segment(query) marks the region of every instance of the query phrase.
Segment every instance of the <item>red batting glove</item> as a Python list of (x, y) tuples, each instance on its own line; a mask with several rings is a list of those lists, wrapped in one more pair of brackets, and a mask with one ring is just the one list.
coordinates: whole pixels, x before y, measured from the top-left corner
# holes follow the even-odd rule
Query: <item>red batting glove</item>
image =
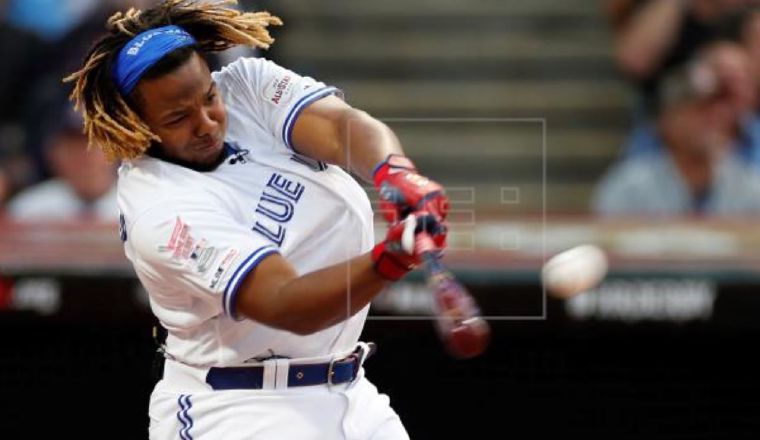
[(439, 222), (435, 216), (425, 211), (408, 215), (402, 222), (397, 222), (391, 225), (384, 241), (376, 245), (373, 249), (372, 254), (375, 270), (384, 278), (395, 281), (399, 279), (422, 263), (422, 254), (429, 252), (442, 253), (446, 245), (447, 228), (444, 222)]
[(388, 222), (392, 224), (401, 220), (411, 213), (421, 211), (434, 215), (439, 222), (445, 220), (449, 209), (449, 202), (441, 185), (419, 174), (410, 159), (400, 155), (392, 154), (375, 168), (373, 175), (374, 184), (380, 196), (380, 210)]

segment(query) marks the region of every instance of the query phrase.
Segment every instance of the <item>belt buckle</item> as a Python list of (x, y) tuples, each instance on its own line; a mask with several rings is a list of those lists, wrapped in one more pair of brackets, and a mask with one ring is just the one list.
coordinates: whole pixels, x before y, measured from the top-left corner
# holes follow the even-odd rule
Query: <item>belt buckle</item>
[(327, 380), (327, 386), (328, 390), (332, 390), (332, 386), (334, 385), (332, 381), (333, 378), (335, 373), (334, 370), (334, 366), (336, 362), (340, 360), (341, 359), (332, 358), (334, 359), (331, 359), (328, 365)]
[(356, 383), (359, 376), (359, 371), (366, 359), (372, 355), (376, 350), (376, 344), (373, 342), (364, 343), (366, 342), (358, 342), (356, 350), (348, 357), (354, 357), (353, 362), (354, 362), (353, 369), (353, 376), (352, 380), (348, 382), (350, 388)]
[(353, 377), (350, 381), (346, 382), (349, 387), (353, 386), (357, 379), (359, 374), (359, 370), (366, 359), (376, 351), (376, 344), (372, 342), (367, 343), (359, 342), (355, 351), (343, 358), (337, 359), (331, 359), (328, 368), (328, 373), (327, 381), (328, 389), (335, 385), (332, 381), (334, 376), (334, 366), (336, 362), (342, 361), (350, 359), (353, 364)]
[(357, 379), (359, 374), (359, 371), (364, 362), (370, 355), (374, 353), (375, 349), (375, 344), (371, 342), (367, 343), (362, 342), (358, 342), (358, 346), (354, 352), (351, 356), (355, 358), (355, 363), (353, 367), (353, 377), (351, 381), (350, 380), (350, 385), (353, 385)]

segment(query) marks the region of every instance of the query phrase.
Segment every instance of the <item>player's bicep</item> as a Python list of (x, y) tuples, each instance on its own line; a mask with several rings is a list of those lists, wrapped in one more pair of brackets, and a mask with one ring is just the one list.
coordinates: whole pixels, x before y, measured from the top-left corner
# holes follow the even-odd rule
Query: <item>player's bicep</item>
[(294, 123), (291, 140), (295, 150), (304, 155), (321, 161), (344, 166), (346, 161), (345, 144), (349, 141), (346, 137), (349, 133), (352, 114), (356, 111), (337, 96), (327, 96), (311, 104), (302, 111)]
[(237, 316), (251, 319), (276, 328), (282, 328), (286, 325), (283, 321), (284, 315), (280, 293), (285, 285), (297, 278), (298, 274), (292, 265), (279, 254), (272, 254), (263, 259), (254, 271), (249, 272), (238, 289), (234, 306)]

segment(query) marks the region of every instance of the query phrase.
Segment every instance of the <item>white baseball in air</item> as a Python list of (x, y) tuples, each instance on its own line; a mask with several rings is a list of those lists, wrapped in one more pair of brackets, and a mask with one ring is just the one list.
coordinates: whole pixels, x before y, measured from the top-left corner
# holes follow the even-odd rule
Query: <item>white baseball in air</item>
[(595, 245), (580, 245), (555, 255), (547, 261), (542, 270), (542, 280), (548, 294), (554, 297), (566, 299), (594, 288), (603, 280), (607, 273), (608, 263), (605, 252)]

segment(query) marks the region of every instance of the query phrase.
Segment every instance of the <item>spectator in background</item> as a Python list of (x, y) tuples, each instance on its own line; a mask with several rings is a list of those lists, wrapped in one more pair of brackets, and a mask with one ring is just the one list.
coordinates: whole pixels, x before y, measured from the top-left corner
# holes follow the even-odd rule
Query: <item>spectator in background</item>
[[(725, 33), (728, 37), (740, 42), (745, 48), (750, 56), (752, 73), (754, 79), (756, 84), (760, 85), (760, 4), (758, 6), (747, 8), (726, 22), (726, 29)], [(760, 111), (760, 107), (756, 110)]]
[(28, 106), (38, 81), (50, 67), (49, 58), (50, 46), (34, 34), (14, 26), (6, 20), (7, 0), (0, 0), (0, 42), (0, 78), (0, 100), (3, 104), (0, 108), (0, 209), (9, 197), (20, 188), (34, 182), (38, 177), (33, 161), (26, 152), (27, 138), (27, 116), (30, 112)]
[(655, 144), (639, 155), (626, 157), (607, 174), (597, 189), (594, 202), (594, 211), (603, 215), (660, 215), (664, 216), (694, 214), (723, 215), (760, 214), (760, 172), (735, 153), (740, 140), (742, 116), (746, 108), (756, 105), (757, 87), (750, 77), (750, 59), (741, 46), (731, 43), (718, 43), (709, 47), (688, 70), (694, 77), (691, 82), (683, 81), (683, 72), (672, 72), (665, 80), (660, 93), (661, 109), (656, 120), (656, 128), (652, 139)]
[[(712, 90), (723, 86), (723, 92), (740, 119), (737, 128), (737, 145), (734, 152), (744, 160), (755, 165), (760, 171), (760, 115), (756, 95), (760, 82), (755, 82), (752, 76), (752, 62), (738, 45), (723, 41), (714, 43), (695, 55), (693, 60), (676, 69), (672, 69), (663, 84), (659, 99), (668, 99), (665, 95), (683, 92), (684, 87), (700, 90), (702, 94), (709, 94)], [(661, 145), (657, 138), (657, 120), (653, 120), (636, 126), (625, 143), (624, 150), (628, 155), (637, 155), (660, 149)]]
[[(2, 207), (6, 199), (9, 198), (12, 191), (11, 186), (11, 182), (10, 178), (5, 170), (0, 166), (0, 207)], [(1, 208), (0, 212), (2, 212)]]
[[(26, 108), (25, 149), (33, 164), (37, 181), (50, 177), (53, 173), (48, 168), (48, 161), (42, 147), (48, 134), (38, 128), (39, 120), (55, 118), (67, 101), (68, 89), (60, 80), (64, 75), (77, 67), (85, 56), (91, 45), (105, 31), (103, 23), (111, 14), (122, 7), (124, 3), (134, 3), (138, 0), (103, 0), (95, 2), (88, 0), (63, 0), (58, 7), (77, 11), (75, 20), (69, 20), (65, 27), (65, 33), (60, 37), (51, 40), (49, 54), (46, 58), (48, 65), (44, 74), (35, 83), (25, 101)], [(48, 0), (32, 0), (24, 9), (29, 8), (30, 13), (28, 17), (30, 27), (34, 27), (33, 21), (39, 16), (49, 14), (39, 14), (40, 3)], [(35, 58), (28, 54), (29, 59), (38, 62)], [(31, 14), (35, 10), (38, 14)]]
[(753, 62), (753, 73), (759, 84), (760, 82), (760, 7), (747, 10), (743, 15), (739, 24), (740, 37), (742, 42), (745, 46)]
[[(667, 76), (673, 81), (693, 79), (696, 73), (693, 60), (707, 46), (722, 41), (740, 42), (750, 49), (748, 38), (742, 39), (739, 32), (741, 17), (746, 17), (748, 11), (760, 4), (760, 0), (610, 0), (609, 14), (615, 31), (617, 63), (626, 76), (638, 85), (640, 98), (634, 110), (633, 128), (623, 148), (625, 153), (633, 156), (645, 153), (658, 146), (655, 136), (657, 122), (655, 117), (661, 104), (658, 100), (662, 96), (663, 78)], [(736, 153), (760, 169), (760, 114), (757, 108), (745, 108), (741, 120)], [(731, 84), (744, 84), (730, 79), (739, 71), (731, 64), (721, 65), (725, 60), (716, 60), (716, 74), (725, 77), (730, 92), (734, 93), (737, 105), (744, 105), (746, 93), (740, 89), (730, 90)], [(760, 54), (760, 46), (754, 52)], [(760, 40), (752, 44), (760, 45)]]
[(82, 132), (82, 118), (67, 106), (60, 118), (60, 123), (53, 131), (46, 149), (46, 156), (55, 177), (26, 189), (9, 202), (7, 212), (10, 217), (19, 220), (56, 220), (93, 219), (117, 222), (118, 212), (116, 201), (116, 176), (115, 165), (108, 163), (103, 153), (97, 148), (87, 149), (88, 139)]
[(757, 0), (608, 0), (607, 11), (614, 35), (615, 56), (618, 66), (625, 76), (635, 83), (640, 93), (641, 102), (638, 109), (637, 117), (648, 116), (656, 113), (658, 91), (662, 79), (669, 70), (681, 66), (703, 47), (712, 42), (720, 35), (725, 18), (746, 6), (757, 2)]

